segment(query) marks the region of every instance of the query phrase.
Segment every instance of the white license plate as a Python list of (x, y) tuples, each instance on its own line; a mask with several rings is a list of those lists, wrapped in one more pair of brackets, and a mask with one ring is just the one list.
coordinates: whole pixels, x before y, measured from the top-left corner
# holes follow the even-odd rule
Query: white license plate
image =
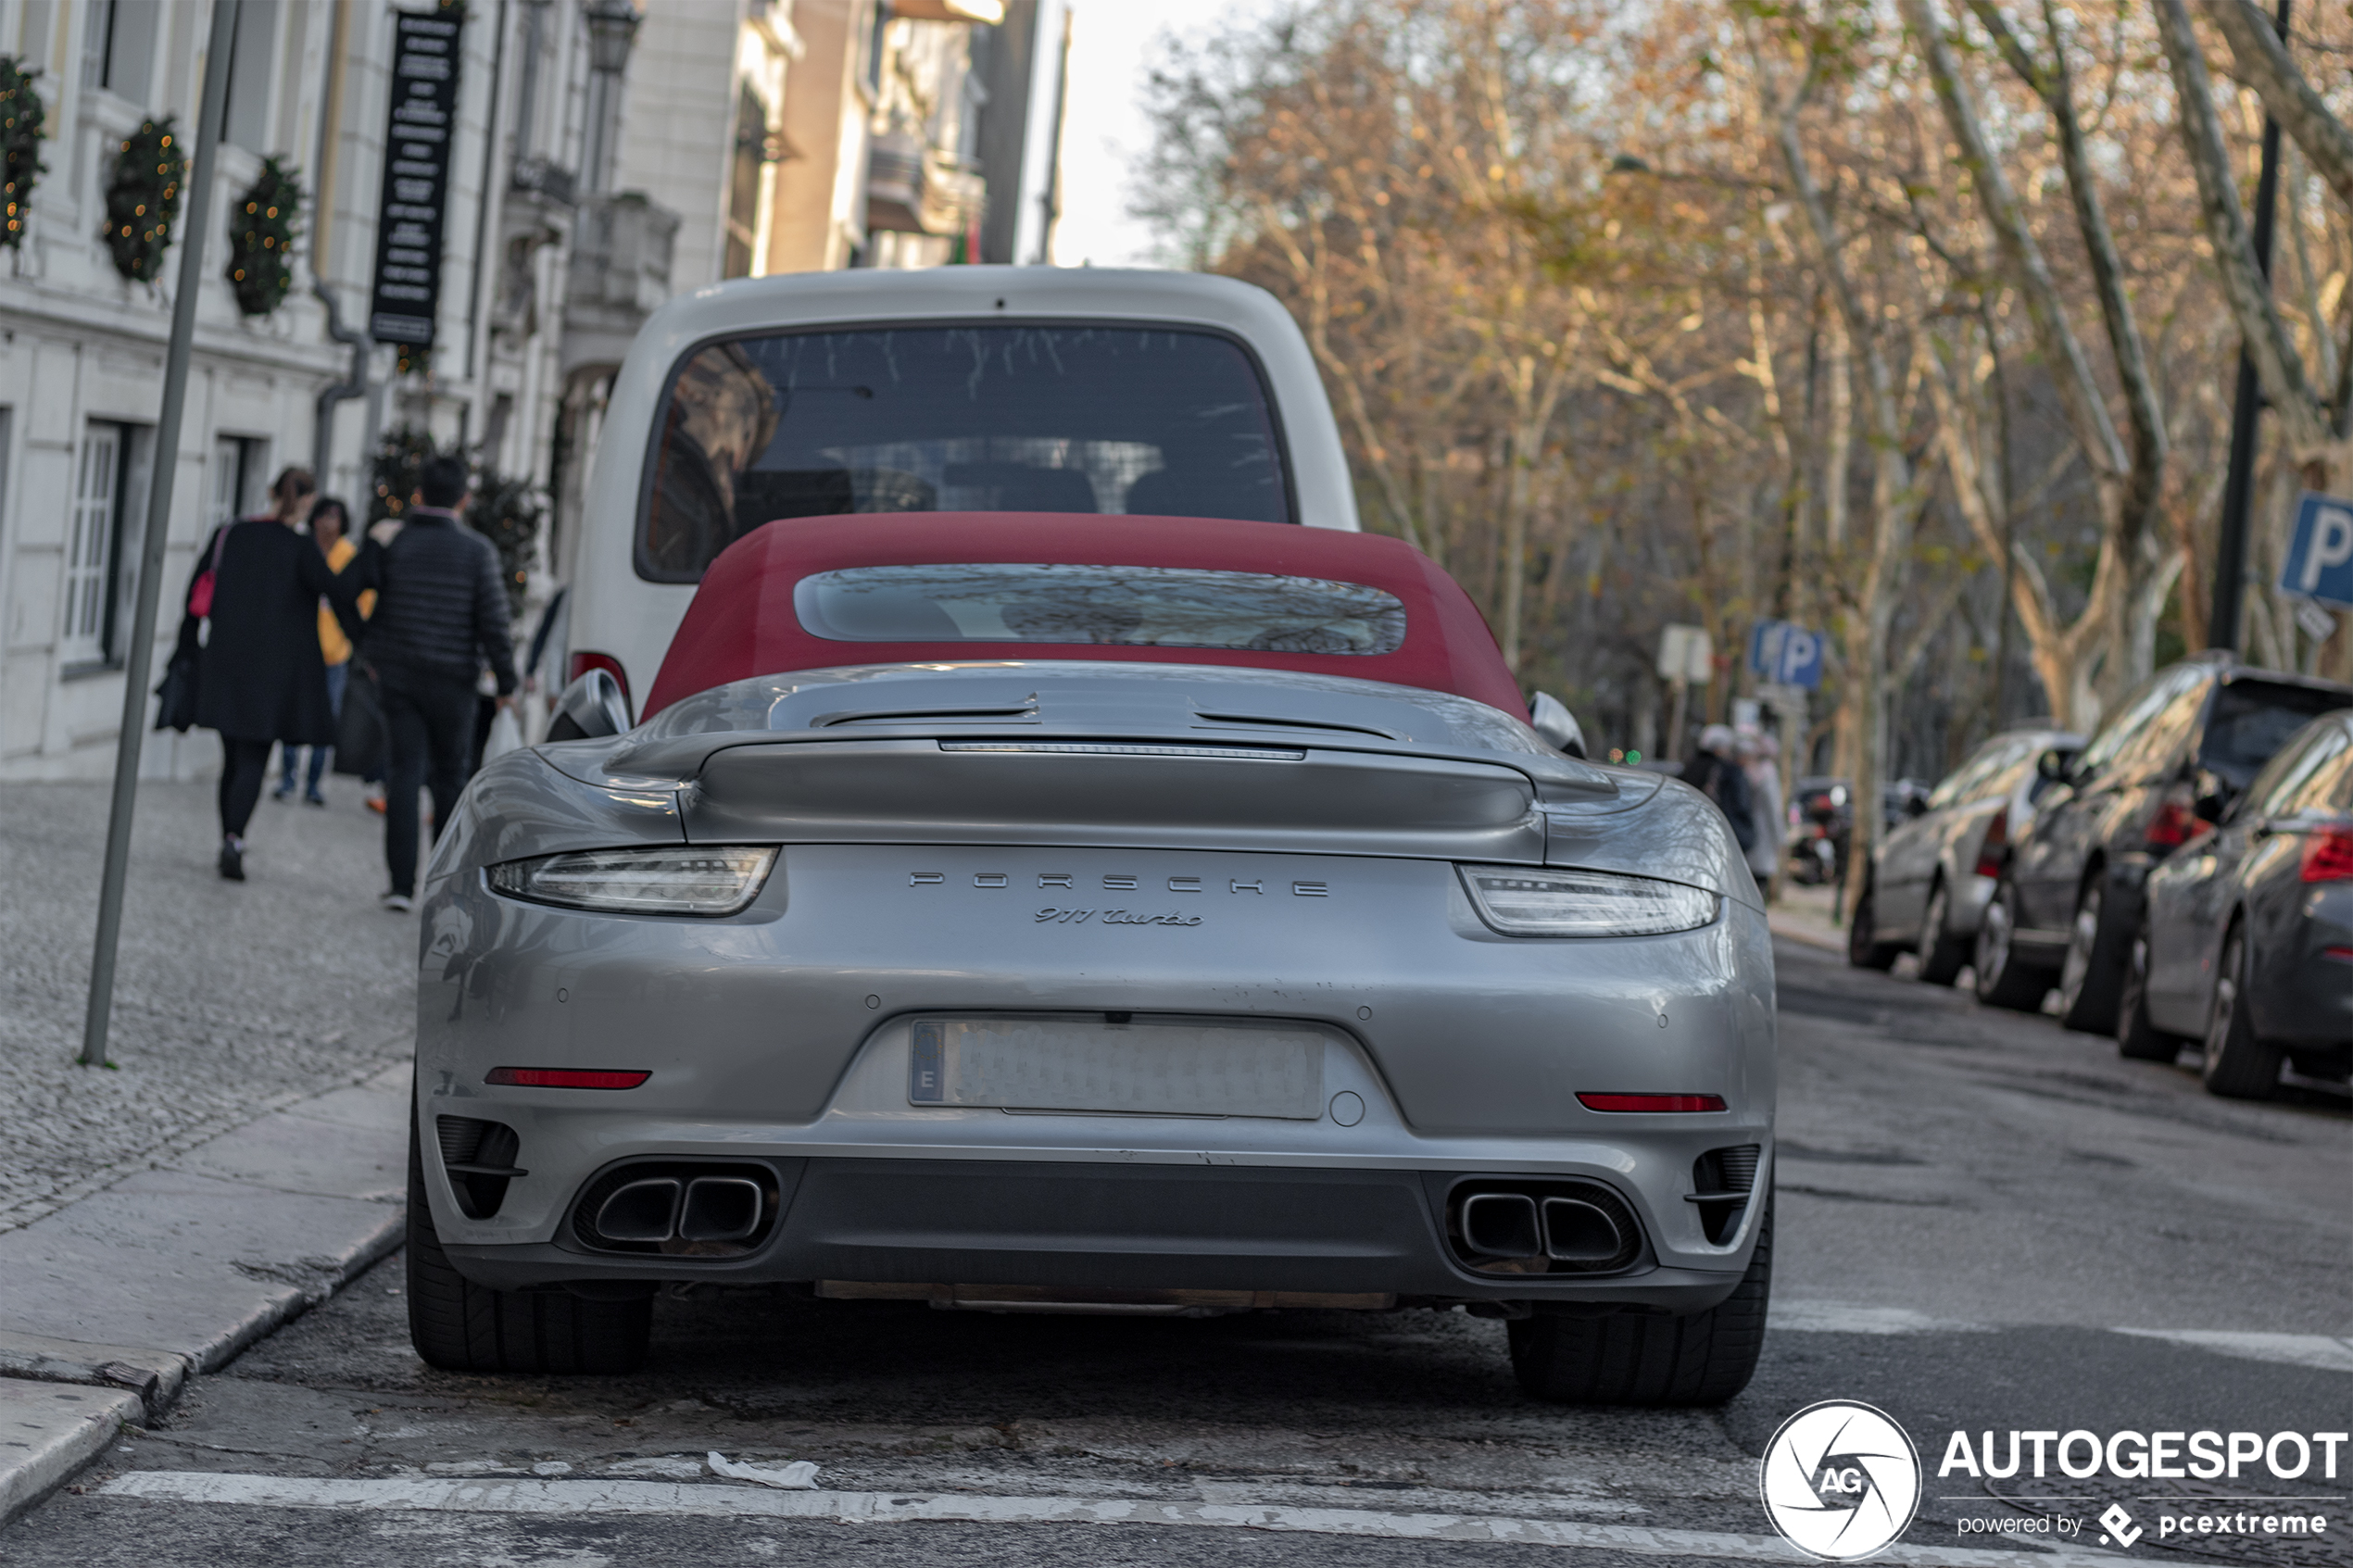
[(1112, 1023), (1102, 1018), (920, 1019), (912, 1023), (909, 1097), (911, 1104), (1048, 1111), (1318, 1119), (1323, 1113), (1325, 1034), (1312, 1027), (1244, 1022), (1142, 1021)]

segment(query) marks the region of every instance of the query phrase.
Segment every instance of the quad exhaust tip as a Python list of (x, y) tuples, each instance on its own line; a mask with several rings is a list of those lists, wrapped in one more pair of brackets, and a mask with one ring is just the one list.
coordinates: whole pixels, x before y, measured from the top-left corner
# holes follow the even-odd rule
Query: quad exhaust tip
[(760, 1231), (766, 1202), (760, 1184), (745, 1176), (703, 1176), (684, 1180), (672, 1175), (639, 1179), (620, 1186), (599, 1206), (591, 1223), (597, 1234), (610, 1241), (658, 1245), (675, 1240), (689, 1242), (741, 1242)]
[(1605, 1262), (1620, 1255), (1626, 1240), (1617, 1222), (1599, 1206), (1577, 1198), (1549, 1197), (1541, 1199), (1520, 1193), (1478, 1193), (1462, 1200), (1459, 1227), (1466, 1248), (1481, 1258), (1509, 1261), (1545, 1259), (1557, 1261), (1590, 1264)]

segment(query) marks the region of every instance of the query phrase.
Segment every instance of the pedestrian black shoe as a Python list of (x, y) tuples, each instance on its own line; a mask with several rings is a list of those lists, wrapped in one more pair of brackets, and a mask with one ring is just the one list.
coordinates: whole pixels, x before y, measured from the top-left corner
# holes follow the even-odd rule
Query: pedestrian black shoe
[(322, 808), (326, 807), (328, 803), (323, 794), (316, 790), (306, 791), (305, 803), (309, 806)]
[(271, 798), (278, 803), (284, 803), (290, 800), (294, 793), (294, 784), (289, 781), (271, 792)]
[(380, 896), (380, 902), (385, 909), (398, 913), (408, 913), (413, 909), (412, 896), (394, 891), (388, 891)]
[(218, 859), (218, 872), (223, 879), (240, 882), (245, 880), (242, 858), (243, 846), (240, 841), (231, 838), (224, 841)]

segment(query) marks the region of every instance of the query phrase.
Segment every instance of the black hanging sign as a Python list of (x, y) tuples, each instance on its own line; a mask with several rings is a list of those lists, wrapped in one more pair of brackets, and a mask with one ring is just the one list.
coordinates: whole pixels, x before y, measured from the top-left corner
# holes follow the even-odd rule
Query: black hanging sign
[(460, 19), (449, 15), (396, 12), (396, 60), (392, 75), (371, 316), (371, 335), (379, 342), (427, 346), (434, 343), (451, 145), (456, 132)]

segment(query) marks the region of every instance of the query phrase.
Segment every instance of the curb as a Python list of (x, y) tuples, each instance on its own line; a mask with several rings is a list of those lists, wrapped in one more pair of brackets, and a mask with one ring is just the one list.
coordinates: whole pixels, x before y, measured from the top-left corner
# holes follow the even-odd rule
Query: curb
[(1773, 935), (1819, 948), (1843, 954), (1845, 949), (1845, 939), (1833, 930), (1826, 930), (1817, 927), (1810, 922), (1775, 914), (1768, 910), (1768, 928)]
[(98, 1455), (120, 1425), (160, 1416), (195, 1374), (218, 1370), (244, 1348), (321, 1301), (398, 1246), (403, 1233), (410, 1069), (406, 1063), (283, 1108), (122, 1178), (0, 1237), (0, 1522), (35, 1505)]
[(57, 1384), (0, 1379), (0, 1523), (6, 1523), (38, 1503), (101, 1453), (125, 1424), (135, 1424), (145, 1413), (137, 1396), (129, 1393), (63, 1386)]

